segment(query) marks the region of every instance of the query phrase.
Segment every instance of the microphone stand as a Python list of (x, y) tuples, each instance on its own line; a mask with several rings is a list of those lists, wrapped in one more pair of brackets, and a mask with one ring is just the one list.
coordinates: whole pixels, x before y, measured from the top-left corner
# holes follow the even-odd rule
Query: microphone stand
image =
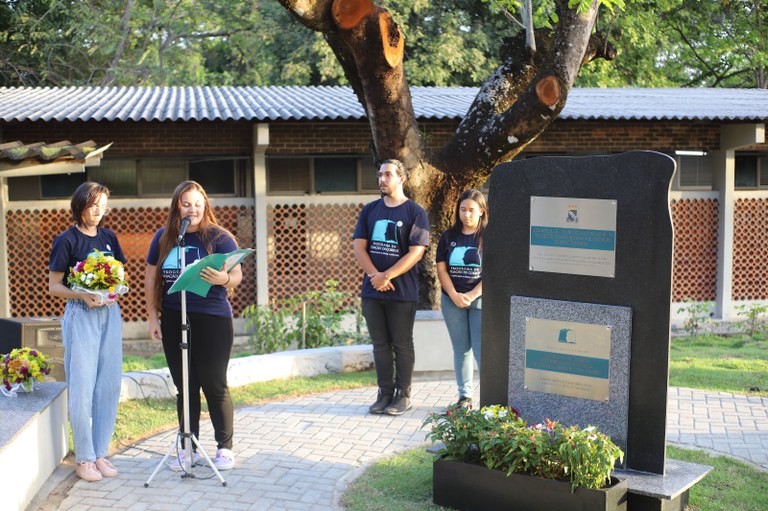
[[(181, 478), (196, 478), (192, 471), (193, 453), (192, 442), (196, 446), (224, 487), (228, 485), (193, 433), (190, 432), (190, 415), (188, 397), (189, 368), (188, 349), (189, 351), (188, 336), (189, 326), (187, 322), (186, 305), (186, 291), (181, 289), (181, 341), (182, 377), (183, 429), (179, 431), (177, 438), (171, 445), (168, 451), (144, 485), (146, 489), (152, 480), (177, 446), (179, 438), (184, 439), (185, 461)], [(185, 243), (182, 233), (177, 244), (179, 256), (180, 275), (184, 272), (186, 265)]]

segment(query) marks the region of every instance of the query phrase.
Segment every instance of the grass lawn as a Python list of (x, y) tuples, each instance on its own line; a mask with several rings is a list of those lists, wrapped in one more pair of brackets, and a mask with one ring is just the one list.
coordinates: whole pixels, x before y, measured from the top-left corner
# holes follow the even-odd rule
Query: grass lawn
[[(422, 449), (416, 449), (405, 452), (375, 464), (350, 485), (342, 500), (349, 511), (423, 511), (447, 509), (432, 503), (432, 464), (433, 456)], [(674, 459), (713, 466), (716, 469), (691, 490), (688, 511), (764, 511), (768, 509), (768, 473), (726, 457), (711, 457), (707, 452), (669, 447), (668, 456)]]
[(698, 335), (694, 341), (687, 338), (673, 338), (670, 353), (670, 386), (677, 386), (712, 390), (759, 396), (768, 396), (768, 340), (764, 337), (754, 340), (744, 335), (724, 337), (711, 335)]

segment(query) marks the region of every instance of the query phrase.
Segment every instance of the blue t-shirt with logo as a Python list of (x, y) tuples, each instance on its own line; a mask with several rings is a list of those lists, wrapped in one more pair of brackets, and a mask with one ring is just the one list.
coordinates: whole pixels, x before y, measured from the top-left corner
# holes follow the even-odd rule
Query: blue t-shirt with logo
[[(367, 204), (363, 207), (354, 230), (353, 239), (367, 239), (367, 252), (374, 266), (380, 271), (387, 270), (408, 253), (411, 246), (429, 246), (429, 222), (425, 211), (417, 204), (409, 199), (396, 207), (387, 207), (383, 198)], [(396, 287), (394, 291), (379, 292), (373, 288), (367, 274), (364, 277), (361, 293), (362, 298), (377, 298), (404, 301), (418, 301), (418, 269), (416, 265), (407, 272), (395, 278), (391, 283)]]
[(460, 233), (455, 235), (450, 228), (441, 236), (436, 253), (436, 263), (445, 262), (447, 267), (448, 274), (457, 292), (464, 293), (471, 291), (482, 279), (481, 270), (481, 256), (478, 246), (478, 241), (474, 235)]
[[(186, 292), (186, 306), (188, 312), (201, 313), (222, 317), (232, 317), (232, 308), (228, 298), (227, 291), (223, 286), (212, 285), (206, 298), (190, 292)], [(162, 263), (161, 273), (164, 283), (162, 302), (162, 308), (181, 312), (181, 292), (168, 293), (169, 289), (178, 278), (181, 272), (180, 247), (176, 246), (172, 248), (168, 255)], [(185, 267), (209, 254), (200, 239), (197, 232), (185, 233), (184, 241)], [(237, 249), (237, 244), (232, 238), (222, 232), (212, 243), (213, 253), (228, 253)], [(161, 228), (155, 235), (150, 245), (146, 261), (150, 265), (157, 266), (159, 255), (159, 240), (165, 229)]]
[(72, 226), (54, 239), (49, 261), (49, 272), (64, 272), (63, 282), (65, 286), (70, 287), (66, 280), (71, 268), (75, 266), (97, 250), (105, 255), (113, 257), (122, 263), (126, 263), (126, 258), (114, 232), (105, 228), (97, 227), (97, 232), (95, 236), (89, 236), (78, 230), (76, 226)]

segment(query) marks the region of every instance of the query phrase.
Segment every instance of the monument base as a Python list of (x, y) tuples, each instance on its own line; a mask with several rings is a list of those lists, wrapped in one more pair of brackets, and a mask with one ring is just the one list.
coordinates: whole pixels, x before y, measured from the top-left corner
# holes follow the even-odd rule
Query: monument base
[(666, 459), (666, 473), (663, 475), (631, 470), (615, 470), (614, 475), (626, 481), (628, 490), (627, 497), (627, 511), (684, 511), (688, 501), (689, 490), (714, 469), (710, 466)]

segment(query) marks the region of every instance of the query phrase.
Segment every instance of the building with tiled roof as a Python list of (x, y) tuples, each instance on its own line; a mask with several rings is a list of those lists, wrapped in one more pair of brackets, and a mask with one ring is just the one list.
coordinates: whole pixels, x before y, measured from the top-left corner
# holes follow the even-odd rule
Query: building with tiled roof
[[(327, 279), (339, 279), (341, 290), (357, 292), (361, 275), (351, 252), (351, 232), (360, 206), (378, 195), (370, 154), (370, 132), (363, 110), (349, 87), (67, 87), (63, 88), (0, 88), (0, 316), (43, 317), (60, 315), (64, 304), (47, 295), (47, 254), (54, 236), (69, 226), (69, 194), (85, 178), (102, 182), (112, 190), (107, 225), (118, 233), (126, 253), (134, 290), (121, 300), (127, 335), (134, 330), (144, 333), (144, 308), (141, 284), (148, 241), (166, 217), (170, 193), (180, 180), (199, 180), (211, 195), (219, 221), (238, 236), (240, 245), (257, 248), (233, 303), (237, 314), (249, 303), (266, 303), (321, 288)], [(715, 302), (717, 317), (734, 318), (736, 304), (768, 299), (768, 278), (764, 266), (768, 253), (763, 226), (768, 225), (768, 148), (764, 136), (768, 109), (768, 91), (724, 89), (573, 89), (559, 118), (520, 155), (579, 155), (653, 149), (674, 156), (679, 163), (670, 200), (675, 230), (673, 301)], [(436, 148), (447, 142), (477, 93), (478, 88), (412, 87), (414, 110), (428, 145)], [(100, 151), (93, 161), (60, 154), (51, 162), (41, 156), (61, 145), (76, 146), (90, 140)], [(2, 149), (32, 148), (20, 161)], [(82, 162), (75, 172), (64, 163), (69, 160)], [(43, 174), (43, 165), (60, 163)]]

